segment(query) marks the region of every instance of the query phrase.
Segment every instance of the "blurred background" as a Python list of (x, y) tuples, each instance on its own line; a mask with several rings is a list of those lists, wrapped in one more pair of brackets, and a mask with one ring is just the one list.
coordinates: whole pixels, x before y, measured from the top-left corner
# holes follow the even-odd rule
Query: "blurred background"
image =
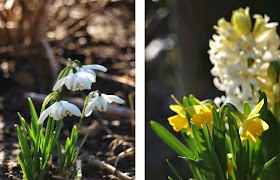
[[(145, 98), (146, 104), (146, 134), (146, 142), (145, 146), (146, 150), (146, 155), (145, 159), (146, 167), (146, 180), (161, 179), (167, 179), (167, 176), (175, 177), (166, 162), (166, 158), (170, 161), (184, 179), (188, 179), (192, 176), (187, 163), (183, 160), (177, 157), (175, 153), (157, 137), (151, 128), (149, 122), (153, 120), (163, 125), (174, 134), (176, 134), (168, 123), (167, 118), (175, 114), (169, 108), (169, 104), (175, 104), (169, 95), (174, 94), (181, 102), (183, 97), (193, 93), (199, 100), (209, 99), (213, 99), (217, 96), (223, 95), (223, 92), (218, 91), (213, 84), (213, 78), (210, 73), (212, 66), (207, 52), (209, 48), (209, 41), (215, 32), (213, 26), (217, 24), (218, 18), (224, 17), (229, 22), (233, 10), (243, 7), (250, 6), (250, 15), (257, 14), (267, 14), (270, 18), (270, 22), (280, 22), (280, 2), (275, 0), (229, 0), (225, 1), (219, 0), (201, 0), (197, 1), (185, 0), (146, 0), (145, 22), (145, 33), (146, 31), (145, 44), (146, 94)], [(276, 31), (280, 34), (279, 26)]]
[[(108, 68), (107, 73), (97, 72), (97, 82), (92, 86), (93, 91), (97, 89), (107, 94), (115, 94), (126, 101), (125, 105), (119, 106), (115, 105), (106, 113), (96, 113), (84, 121), (84, 134), (88, 127), (93, 129), (83, 148), (83, 152), (113, 165), (122, 172), (126, 172), (129, 176), (134, 177), (135, 173), (134, 158), (134, 110), (133, 106), (135, 82), (135, 0), (0, 0), (0, 7), (0, 179), (23, 179), (17, 160), (17, 155), (20, 151), (14, 124), (19, 122), (17, 112), (21, 113), (29, 124), (30, 118), (27, 97), (31, 96), (38, 113), (45, 95), (50, 93), (59, 71), (66, 66), (68, 58), (80, 60), (84, 64), (100, 64)], [(83, 163), (83, 174), (86, 179), (117, 179), (117, 177), (105, 171), (96, 170), (92, 172), (92, 168)], [(91, 91), (66, 92), (64, 97), (81, 107), (81, 100)], [(78, 123), (76, 118), (69, 118), (63, 126), (61, 140), (64, 142), (74, 124)], [(133, 101), (129, 103), (128, 95)], [(52, 162), (56, 163), (55, 155)]]

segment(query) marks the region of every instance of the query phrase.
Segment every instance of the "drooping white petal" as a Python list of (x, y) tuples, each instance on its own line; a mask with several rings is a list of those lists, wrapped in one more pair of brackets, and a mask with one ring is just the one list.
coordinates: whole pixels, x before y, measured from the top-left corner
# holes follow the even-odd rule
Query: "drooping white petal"
[(62, 101), (60, 101), (63, 107), (72, 114), (74, 114), (74, 115), (79, 117), (81, 116), (81, 112), (79, 108), (77, 106), (66, 101), (60, 100)]
[(78, 90), (82, 90), (82, 86), (81, 88), (79, 82), (79, 77), (78, 79), (79, 76), (76, 76), (74, 80), (73, 78), (73, 84), (71, 88), (69, 90), (75, 91)]
[(101, 96), (99, 99), (101, 99), (99, 101), (101, 106), (101, 110), (99, 111), (107, 111), (108, 102), (107, 101), (105, 98)]
[(90, 80), (89, 79), (86, 75), (82, 74), (78, 76), (79, 84), (81, 84), (84, 88), (89, 89), (91, 88), (92, 81)]
[(40, 116), (37, 123), (40, 124), (42, 124), (48, 116), (53, 110), (53, 108), (55, 108), (57, 104), (55, 103), (49, 107), (43, 111), (43, 112)]
[(115, 102), (121, 104), (125, 103), (125, 101), (117, 96), (115, 95), (107, 95), (102, 93), (102, 96), (110, 103)]
[(57, 105), (50, 114), (51, 117), (55, 120), (59, 120), (58, 114), (58, 110), (62, 107), (61, 106), (59, 102), (57, 102)]
[(96, 77), (96, 73), (92, 70), (88, 68), (81, 68), (79, 69), (83, 69), (84, 73), (85, 72), (91, 73), (94, 77)]
[(96, 81), (96, 77), (93, 75), (89, 73), (81, 73), (88, 78), (92, 83), (95, 83)]
[(58, 118), (57, 120), (62, 119), (64, 116), (64, 112), (63, 114), (64, 108), (61, 104), (60, 102), (60, 105), (57, 110), (57, 114)]
[(93, 65), (84, 65), (83, 67), (89, 68), (92, 69), (99, 70), (105, 72), (107, 71), (107, 68), (101, 65), (95, 64), (91, 64)]
[(91, 99), (90, 100), (88, 103), (88, 104), (85, 110), (85, 115), (86, 117), (90, 116), (92, 112), (95, 107), (97, 102), (98, 96), (96, 96)]
[(72, 74), (68, 76), (67, 77), (67, 81), (66, 79), (65, 86), (66, 86), (68, 90), (70, 90), (75, 86), (73, 85), (76, 78), (76, 74)]
[(62, 85), (63, 87), (63, 85), (67, 79), (67, 77), (63, 77), (65, 78), (62, 78), (56, 82), (53, 88), (53, 91), (57, 91)]

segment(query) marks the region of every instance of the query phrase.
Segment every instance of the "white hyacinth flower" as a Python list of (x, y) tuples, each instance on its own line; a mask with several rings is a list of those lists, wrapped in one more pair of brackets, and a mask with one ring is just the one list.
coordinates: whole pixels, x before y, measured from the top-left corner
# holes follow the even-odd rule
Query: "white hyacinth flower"
[(269, 18), (267, 15), (263, 16), (257, 14), (253, 16), (255, 20), (255, 24), (252, 24), (249, 12), (248, 6), (245, 10), (241, 8), (233, 12), (231, 23), (222, 18), (218, 21), (218, 25), (213, 26), (217, 33), (213, 35), (213, 39), (209, 41), (210, 50), (208, 52), (210, 56), (210, 61), (214, 66), (211, 71), (211, 73), (214, 77), (214, 85), (220, 90), (225, 92), (226, 97), (223, 101), (238, 102), (241, 110), (244, 101), (247, 101), (251, 106), (255, 106), (259, 95), (259, 91), (264, 91), (261, 85), (260, 79), (267, 79), (267, 70), (268, 66), (271, 61), (280, 61), (280, 53), (279, 49), (280, 45), (280, 41), (276, 29), (278, 23), (273, 23), (269, 22)]
[(73, 114), (78, 117), (82, 116), (81, 115), (81, 112), (79, 108), (77, 106), (66, 101), (61, 100), (61, 101), (56, 102), (52, 105), (43, 111), (43, 112), (40, 116), (38, 122), (38, 124), (42, 124), (47, 117), (50, 116), (55, 120), (59, 120), (69, 115), (71, 116)]
[(113, 102), (120, 103), (118, 104), (123, 104), (125, 101), (117, 96), (113, 95), (107, 95), (103, 93), (101, 94), (97, 92), (94, 92), (94, 94), (90, 100), (89, 101), (85, 110), (85, 115), (86, 117), (90, 116), (93, 110), (105, 111), (107, 110), (107, 106)]
[(57, 81), (53, 88), (53, 91), (57, 91), (59, 88), (65, 84), (68, 90), (76, 91), (78, 90), (91, 89), (91, 85), (96, 82), (96, 78), (93, 74), (86, 72), (75, 72), (77, 73), (72, 73), (64, 77)]

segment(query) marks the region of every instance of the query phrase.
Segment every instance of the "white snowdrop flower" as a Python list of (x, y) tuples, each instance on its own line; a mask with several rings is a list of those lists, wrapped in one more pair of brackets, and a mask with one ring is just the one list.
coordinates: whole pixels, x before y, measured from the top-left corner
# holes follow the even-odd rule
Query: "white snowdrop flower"
[(105, 111), (107, 110), (107, 106), (113, 102), (120, 103), (118, 104), (123, 104), (125, 101), (117, 96), (113, 95), (107, 95), (103, 93), (101, 94), (97, 92), (94, 92), (94, 94), (90, 100), (89, 101), (85, 110), (85, 115), (86, 117), (90, 116), (93, 110)]
[(48, 116), (48, 115), (52, 117), (55, 120), (59, 120), (69, 115), (71, 116), (73, 114), (76, 116), (80, 117), (81, 116), (81, 112), (78, 107), (73, 104), (70, 103), (66, 101), (61, 100), (61, 101), (56, 102), (52, 105), (43, 111), (43, 112), (40, 116), (38, 122), (38, 124), (42, 124)]
[(57, 91), (59, 88), (65, 84), (68, 90), (76, 91), (78, 90), (91, 89), (91, 85), (96, 82), (96, 78), (93, 74), (86, 72), (75, 72), (77, 73), (72, 73), (64, 77), (57, 81), (53, 88), (53, 91)]
[[(82, 65), (82, 67), (76, 67), (77, 72), (85, 72), (90, 73), (96, 77), (96, 73), (92, 70), (98, 70), (104, 72), (108, 71), (107, 70), (107, 68), (101, 65), (96, 64), (92, 64), (90, 65)], [(69, 74), (73, 73), (72, 69), (69, 73)]]

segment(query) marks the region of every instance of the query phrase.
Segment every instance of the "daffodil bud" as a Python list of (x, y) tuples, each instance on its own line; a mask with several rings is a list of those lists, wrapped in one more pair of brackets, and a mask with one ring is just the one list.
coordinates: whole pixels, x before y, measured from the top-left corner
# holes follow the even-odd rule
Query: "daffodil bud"
[(232, 19), (231, 17), (231, 22), (235, 30), (239, 33), (243, 35), (249, 35), (249, 34), (251, 31), (252, 23), (251, 25), (251, 20), (249, 12), (249, 7), (246, 7), (246, 9), (241, 8), (237, 9), (239, 10), (233, 11)]
[(278, 82), (278, 78), (280, 70), (280, 66), (279, 62), (275, 61), (273, 62), (271, 62), (268, 68), (267, 72), (269, 80), (273, 83), (271, 84), (274, 84)]

